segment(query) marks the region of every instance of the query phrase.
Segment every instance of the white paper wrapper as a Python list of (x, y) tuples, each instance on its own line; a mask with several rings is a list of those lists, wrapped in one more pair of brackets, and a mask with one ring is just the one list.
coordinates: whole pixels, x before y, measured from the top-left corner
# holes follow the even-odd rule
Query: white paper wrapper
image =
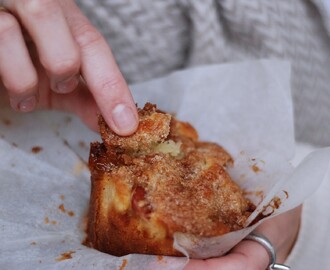
[[(0, 269), (182, 269), (188, 259), (142, 255), (130, 255), (118, 258), (84, 246), (86, 215), (88, 208), (90, 188), (90, 176), (84, 161), (88, 160), (89, 142), (101, 139), (98, 135), (90, 131), (75, 117), (67, 114), (54, 112), (39, 112), (25, 115), (13, 113), (10, 109), (2, 107), (0, 111), (0, 167), (1, 171), (0, 184)], [(322, 149), (314, 152), (295, 169), (288, 164), (294, 153), (293, 125), (290, 86), (290, 67), (286, 62), (265, 60), (238, 64), (206, 66), (176, 73), (169, 76), (146, 83), (132, 86), (133, 93), (139, 105), (143, 106), (146, 101), (157, 103), (160, 108), (170, 112), (175, 112), (179, 119), (191, 122), (199, 131), (201, 139), (220, 143), (231, 153), (235, 160), (235, 166), (230, 172), (234, 179), (248, 192), (249, 196), (258, 206), (256, 214), (276, 196), (280, 197), (282, 204), (273, 215), (290, 209), (298, 205), (315, 190), (327, 174), (330, 156), (330, 149)], [(182, 234), (177, 234), (175, 246), (198, 258), (218, 256), (226, 252), (254, 228), (250, 228), (211, 239), (193, 239)]]

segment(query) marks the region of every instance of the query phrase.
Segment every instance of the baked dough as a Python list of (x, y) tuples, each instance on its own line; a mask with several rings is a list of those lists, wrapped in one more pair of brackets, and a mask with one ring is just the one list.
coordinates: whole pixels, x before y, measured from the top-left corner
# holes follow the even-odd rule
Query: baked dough
[(134, 253), (181, 256), (181, 253), (173, 248), (173, 233), (180, 232), (200, 236), (209, 237), (221, 235), (242, 228), (247, 218), (253, 210), (253, 206), (244, 196), (238, 185), (232, 181), (225, 167), (233, 162), (231, 157), (223, 148), (216, 144), (198, 141), (198, 135), (196, 131), (190, 124), (178, 121), (169, 114), (159, 111), (155, 105), (147, 103), (144, 108), (139, 110), (139, 126), (137, 132), (127, 137), (121, 137), (112, 132), (102, 117), (99, 118), (100, 133), (103, 141), (91, 143), (89, 165), (91, 172), (92, 189), (91, 193), (88, 226), (88, 243), (93, 247), (103, 252), (118, 256)]

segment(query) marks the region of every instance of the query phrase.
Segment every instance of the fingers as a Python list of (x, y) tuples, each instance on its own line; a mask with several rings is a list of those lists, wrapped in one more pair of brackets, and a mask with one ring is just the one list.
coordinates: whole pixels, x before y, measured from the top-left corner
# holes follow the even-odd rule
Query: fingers
[(109, 47), (104, 39), (88, 21), (74, 4), (73, 2), (63, 2), (65, 6), (64, 10), (72, 14), (76, 14), (68, 19), (73, 35), (81, 50), (81, 68), (82, 74), (99, 107), (101, 112), (111, 129), (118, 134), (124, 136), (129, 135), (137, 129), (138, 121), (137, 110), (130, 92), (126, 83), (116, 63)]
[(5, 87), (8, 90), (11, 106), (17, 110), (25, 112), (31, 111), (36, 107), (38, 95), (37, 88), (37, 84), (38, 80), (36, 71), (32, 63), (21, 32), (20, 27), (14, 16), (4, 11), (0, 11), (0, 76)]
[(273, 218), (269, 219), (264, 222), (256, 229), (256, 233), (264, 235), (268, 238), (275, 248), (277, 255), (277, 263), (283, 263), (287, 257), (291, 250), (296, 240), (299, 231), (300, 223), (300, 218), (302, 209), (302, 205), (297, 207)]
[[(29, 111), (34, 108), (38, 98), (37, 87), (42, 100), (46, 100), (51, 108), (53, 95), (49, 90), (48, 84), (45, 88), (40, 83), (41, 77), (37, 78), (37, 74), (41, 75), (46, 74), (50, 81), (50, 88), (58, 93), (70, 93), (79, 83), (81, 73), (97, 104), (106, 121), (112, 130), (118, 134), (124, 136), (129, 135), (136, 130), (138, 123), (137, 110), (127, 85), (116, 63), (108, 45), (98, 31), (94, 28), (72, 0), (4, 0), (2, 4), (16, 16), (6, 13), (7, 20), (11, 26), (9, 31), (3, 20), (0, 21), (0, 39), (6, 40), (0, 44), (0, 56), (3, 60), (0, 69), (1, 78), (8, 91), (12, 101), (12, 106), (23, 111)], [(19, 21), (30, 37), (37, 52), (36, 56), (31, 61), (31, 51), (27, 51), (18, 21)], [(18, 65), (22, 69), (20, 73), (25, 73), (26, 81), (17, 78)], [(58, 108), (68, 107), (63, 97), (64, 105), (58, 104)], [(79, 111), (79, 108), (73, 108), (72, 111)], [(31, 63), (37, 64), (37, 70)], [(78, 107), (83, 105), (74, 103)]]
[(57, 0), (32, 0), (28, 1), (14, 1), (13, 8), (20, 19), (22, 23), (34, 42), (38, 52), (39, 60), (46, 71), (50, 79), (51, 87), (54, 91), (61, 93), (68, 93), (75, 89), (78, 84), (79, 80), (80, 59), (79, 48), (74, 40), (61, 7)]
[(247, 266), (247, 269), (251, 269), (262, 270), (267, 269), (270, 263), (270, 259), (268, 254), (266, 250), (263, 246), (256, 242), (249, 240), (244, 240), (234, 248), (228, 256), (228, 260), (232, 259), (236, 256), (240, 256), (242, 263), (244, 260), (244, 265)]
[(81, 118), (86, 125), (90, 128), (95, 131), (99, 130), (97, 122), (97, 115), (100, 113), (96, 104), (90, 92), (86, 86), (83, 81), (80, 81), (76, 91), (74, 91), (65, 95), (65, 99), (63, 99), (63, 95), (53, 92), (51, 92), (52, 107), (55, 109), (59, 109), (70, 112), (74, 113)]

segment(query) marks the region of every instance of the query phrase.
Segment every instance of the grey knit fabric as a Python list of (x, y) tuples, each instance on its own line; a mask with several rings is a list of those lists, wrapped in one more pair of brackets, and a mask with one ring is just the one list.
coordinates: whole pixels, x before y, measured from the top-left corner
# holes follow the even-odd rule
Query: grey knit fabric
[(154, 78), (185, 67), (204, 64), (229, 62), (263, 58), (278, 58), (290, 60), (293, 67), (292, 86), (293, 92), (296, 135), (297, 140), (323, 145), (330, 145), (330, 20), (323, 6), (323, 0), (185, 0), (103, 0), (80, 0), (76, 1), (94, 24), (103, 34), (109, 43), (125, 77), (131, 83)]

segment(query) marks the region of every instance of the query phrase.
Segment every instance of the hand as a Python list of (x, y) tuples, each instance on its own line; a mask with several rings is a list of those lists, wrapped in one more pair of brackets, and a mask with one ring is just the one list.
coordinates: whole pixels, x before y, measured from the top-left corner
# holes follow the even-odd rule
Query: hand
[[(269, 257), (267, 252), (261, 245), (256, 242), (248, 240), (243, 240), (226, 255), (222, 257), (203, 260), (191, 260), (186, 267), (185, 270), (197, 270), (201, 269), (210, 270), (266, 270), (269, 264)], [(283, 263), (290, 252), (295, 242), (299, 229), (301, 210), (301, 206), (292, 210), (265, 221), (255, 230), (256, 233), (261, 234), (267, 237), (276, 249), (277, 255), (277, 263)]]
[(96, 128), (96, 114), (99, 110), (112, 130), (120, 135), (129, 135), (136, 130), (138, 123), (137, 111), (132, 96), (124, 79), (105, 40), (82, 13), (73, 0), (0, 0), (0, 7), (4, 7), (8, 10), (0, 9), (0, 87), (5, 89), (9, 97), (10, 104), (14, 109), (24, 112), (28, 112), (38, 108), (57, 109), (75, 112), (91, 127)]

